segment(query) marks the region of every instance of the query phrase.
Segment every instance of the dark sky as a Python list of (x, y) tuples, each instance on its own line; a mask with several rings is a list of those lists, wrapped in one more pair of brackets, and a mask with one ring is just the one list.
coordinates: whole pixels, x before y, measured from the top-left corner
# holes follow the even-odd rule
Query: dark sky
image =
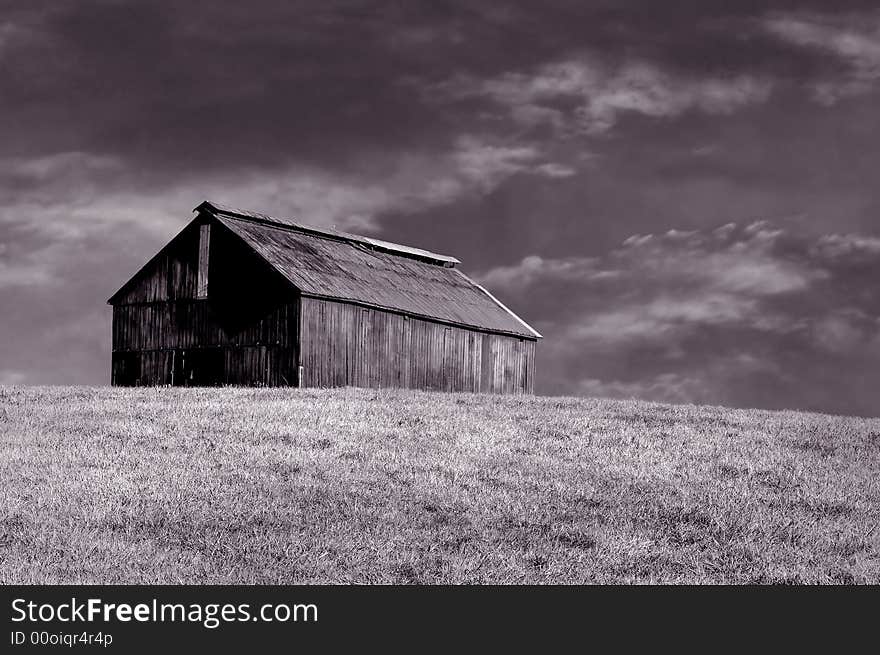
[(875, 2), (630, 1), (454, 2), (144, 2), (0, 0), (0, 384), (107, 384), (110, 312), (105, 299), (190, 219), (192, 208), (205, 199), (450, 253), (547, 337), (539, 346), (539, 392), (880, 415), (880, 15)]

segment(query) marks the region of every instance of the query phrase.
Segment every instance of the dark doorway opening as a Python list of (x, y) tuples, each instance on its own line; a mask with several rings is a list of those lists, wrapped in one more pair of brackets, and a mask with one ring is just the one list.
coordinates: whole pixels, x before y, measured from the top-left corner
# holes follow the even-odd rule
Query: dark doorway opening
[(120, 386), (135, 386), (139, 384), (140, 380), (140, 357), (139, 353), (133, 352), (114, 353), (113, 384)]
[(174, 352), (174, 359), (172, 385), (177, 386), (218, 386), (224, 384), (224, 359), (222, 350), (218, 348), (202, 348), (200, 349), (179, 350)]

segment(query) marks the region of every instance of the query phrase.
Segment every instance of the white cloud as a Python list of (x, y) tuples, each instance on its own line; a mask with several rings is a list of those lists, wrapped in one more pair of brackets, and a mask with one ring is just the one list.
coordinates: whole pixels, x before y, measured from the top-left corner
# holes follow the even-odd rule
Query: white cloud
[(577, 169), (557, 163), (551, 162), (538, 165), (534, 170), (535, 172), (551, 178), (566, 178), (577, 174)]
[(0, 369), (0, 386), (14, 385), (23, 383), (27, 377), (23, 372), (15, 370), (4, 369)]
[(571, 325), (566, 333), (567, 338), (575, 340), (586, 340), (612, 344), (637, 341), (662, 341), (674, 337), (679, 338), (701, 327), (743, 324), (749, 320), (755, 326), (765, 325), (769, 327), (769, 322), (755, 320), (758, 308), (754, 299), (732, 294), (699, 292), (690, 297), (674, 296), (662, 296), (651, 301), (634, 303), (624, 307), (582, 317), (582, 322)]
[(665, 281), (670, 287), (688, 289), (698, 285), (716, 295), (741, 294), (758, 297), (805, 290), (813, 281), (825, 277), (824, 271), (807, 269), (801, 263), (784, 258), (774, 251), (776, 244), (784, 235), (783, 231), (768, 229), (764, 223), (754, 223), (741, 229), (732, 223), (710, 232), (670, 230), (660, 235), (634, 235), (626, 239), (620, 248), (603, 258), (589, 257), (547, 258), (536, 255), (527, 256), (517, 264), (498, 267), (483, 273), (480, 278), (491, 286), (510, 288), (531, 284), (540, 280), (593, 282), (607, 280), (642, 278)]
[(559, 327), (548, 332), (570, 343), (620, 345), (630, 343), (674, 344), (707, 328), (727, 328), (779, 334), (785, 334), (804, 329), (804, 321), (787, 313), (780, 303), (806, 293), (830, 279), (826, 260), (811, 254), (811, 244), (789, 243), (790, 236), (766, 223), (758, 222), (742, 227), (730, 224), (708, 231), (671, 230), (659, 235), (633, 235), (618, 249), (602, 257), (545, 258), (533, 254), (515, 264), (493, 268), (478, 277), (488, 286), (511, 296), (558, 297), (563, 284), (570, 309)]
[(525, 144), (497, 143), (471, 136), (462, 136), (445, 152), (435, 155), (416, 152), (380, 153), (344, 173), (293, 163), (277, 170), (240, 170), (183, 179), (153, 189), (140, 180), (138, 174), (117, 158), (82, 152), (60, 152), (32, 158), (0, 158), (0, 187), (7, 189), (0, 197), (0, 242), (6, 251), (0, 254), (0, 286), (40, 285), (56, 281), (63, 264), (79, 254), (78, 246), (90, 240), (105, 244), (111, 234), (124, 235), (118, 239), (130, 245), (134, 257), (147, 256), (180, 229), (191, 216), (191, 209), (205, 199), (318, 225), (328, 225), (355, 232), (374, 232), (382, 215), (391, 212), (414, 212), (450, 203), (462, 197), (489, 193), (514, 174), (525, 174), (553, 178), (569, 174), (569, 168), (547, 160), (536, 146)]
[(16, 157), (0, 160), (0, 175), (9, 176), (33, 183), (48, 182), (58, 178), (70, 178), (75, 176), (79, 179), (84, 179), (91, 175), (121, 170), (123, 166), (122, 160), (117, 157), (98, 155), (80, 151), (62, 151), (32, 158)]
[(812, 328), (812, 336), (817, 345), (824, 349), (837, 353), (851, 351), (855, 345), (861, 344), (866, 338), (865, 332), (861, 327), (866, 321), (866, 317), (857, 310), (850, 309), (834, 311), (814, 321)]
[(783, 257), (776, 250), (777, 243), (784, 237), (783, 231), (768, 229), (766, 223), (752, 223), (737, 233), (735, 225), (727, 225), (708, 233), (671, 230), (660, 236), (651, 235), (630, 237), (612, 257), (630, 263), (653, 279), (663, 279), (683, 287), (698, 283), (714, 293), (746, 295), (760, 297), (805, 290), (813, 281), (824, 278), (824, 271), (810, 269), (800, 262)]
[(824, 236), (819, 239), (813, 250), (814, 254), (827, 259), (857, 261), (867, 258), (872, 259), (880, 256), (880, 238), (871, 236), (851, 234), (834, 234)]
[(0, 288), (38, 286), (55, 283), (61, 281), (55, 276), (56, 266), (65, 256), (65, 247), (59, 243), (51, 243), (36, 248), (32, 250), (26, 249), (22, 252), (13, 251), (8, 244), (1, 244), (0, 251)]
[(466, 136), (458, 139), (453, 157), (459, 175), (469, 182), (474, 183), (484, 190), (491, 190), (506, 178), (519, 173), (531, 174), (551, 178), (565, 178), (576, 174), (577, 170), (569, 166), (556, 162), (547, 162), (539, 163), (543, 157), (540, 149), (532, 145), (495, 145), (470, 136)]
[(633, 113), (656, 117), (674, 117), (691, 110), (714, 114), (728, 114), (745, 105), (763, 102), (770, 95), (772, 85), (769, 80), (747, 75), (729, 76), (687, 77), (665, 71), (649, 63), (631, 61), (613, 68), (585, 56), (552, 63), (527, 72), (509, 72), (497, 77), (483, 80), (465, 76), (458, 76), (432, 88), (428, 94), (440, 99), (455, 99), (471, 97), (486, 97), (506, 108), (514, 120), (525, 125), (549, 124), (561, 131), (573, 131), (597, 134), (611, 130), (623, 113)]
[(863, 93), (871, 89), (880, 79), (880, 14), (868, 15), (775, 15), (768, 18), (762, 24), (769, 33), (786, 42), (804, 48), (814, 50), (836, 56), (850, 66), (850, 74), (842, 79), (826, 79), (811, 83), (814, 97), (824, 104), (832, 104), (842, 97)]
[(524, 258), (515, 265), (497, 267), (476, 276), (480, 282), (494, 289), (511, 290), (528, 286), (539, 280), (566, 281), (582, 282), (613, 278), (619, 275), (619, 271), (601, 269), (599, 259), (588, 257), (576, 257), (557, 259), (531, 255)]
[(472, 137), (463, 137), (458, 140), (455, 151), (452, 156), (459, 175), (483, 189), (488, 190), (496, 187), (500, 180), (529, 169), (531, 165), (539, 156), (539, 152), (534, 146), (502, 146), (489, 144)]

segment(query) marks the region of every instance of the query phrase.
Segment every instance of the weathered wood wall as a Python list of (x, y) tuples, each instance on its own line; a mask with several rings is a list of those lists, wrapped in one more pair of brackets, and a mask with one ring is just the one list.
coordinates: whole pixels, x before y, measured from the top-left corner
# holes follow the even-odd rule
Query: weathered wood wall
[[(146, 267), (133, 284), (113, 301), (112, 367), (111, 382), (115, 385), (180, 385), (253, 384), (274, 386), (296, 384), (297, 342), (299, 323), (299, 299), (295, 292), (257, 256), (221, 227), (211, 226), (210, 267), (207, 281), (203, 269), (199, 288), (199, 253), (204, 251), (204, 239), (200, 245), (200, 225), (192, 224)], [(208, 286), (208, 299), (196, 297)]]
[(113, 327), (112, 342), (114, 351), (131, 350), (146, 351), (181, 348), (260, 345), (294, 347), (299, 304), (295, 301), (277, 305), (264, 315), (257, 316), (243, 325), (230, 323), (214, 303), (203, 300), (198, 301), (176, 300), (140, 304), (118, 305), (113, 308)]
[[(113, 360), (112, 383), (118, 385), (204, 384), (208, 385), (229, 384), (280, 386), (296, 384), (296, 335), (298, 320), (298, 304), (293, 302), (280, 305), (268, 316), (256, 320), (239, 331), (225, 331), (209, 301), (202, 300), (115, 306), (113, 310)], [(214, 372), (206, 377), (192, 368), (197, 361)], [(200, 355), (197, 351), (215, 351), (213, 355), (207, 352)], [(139, 362), (131, 357), (132, 353), (140, 357)], [(213, 362), (222, 360), (222, 366)]]
[(303, 368), (302, 386), (328, 387), (339, 386), (394, 387), (452, 391), (465, 391), (499, 393), (534, 393), (535, 342), (529, 339), (485, 333), (408, 317), (403, 315), (330, 300), (302, 297), (301, 305), (300, 362)]

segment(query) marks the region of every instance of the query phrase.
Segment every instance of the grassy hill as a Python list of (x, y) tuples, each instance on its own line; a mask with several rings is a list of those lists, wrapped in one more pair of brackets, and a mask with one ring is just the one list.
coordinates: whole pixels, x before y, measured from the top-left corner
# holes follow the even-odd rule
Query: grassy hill
[(639, 402), (353, 390), (30, 388), (0, 387), (0, 583), (347, 583), (816, 582), (827, 583), (880, 582), (880, 421), (805, 414), (659, 405)]

